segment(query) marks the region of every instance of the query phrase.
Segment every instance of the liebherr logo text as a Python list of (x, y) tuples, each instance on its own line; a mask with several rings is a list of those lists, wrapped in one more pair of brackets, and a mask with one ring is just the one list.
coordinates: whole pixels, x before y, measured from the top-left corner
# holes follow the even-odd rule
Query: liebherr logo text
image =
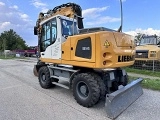
[(126, 62), (133, 61), (135, 59), (134, 55), (132, 56), (118, 56), (118, 62)]

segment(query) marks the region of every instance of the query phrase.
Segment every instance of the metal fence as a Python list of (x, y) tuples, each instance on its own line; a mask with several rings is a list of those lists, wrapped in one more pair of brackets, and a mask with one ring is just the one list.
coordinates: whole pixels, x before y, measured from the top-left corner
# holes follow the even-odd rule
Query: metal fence
[(157, 55), (155, 51), (151, 51), (149, 54), (148, 50), (138, 50), (140, 51), (136, 51), (135, 59), (136, 58), (134, 65), (130, 66), (136, 69), (148, 70), (153, 71), (160, 71), (160, 59)]
[(15, 52), (0, 52), (0, 58), (9, 58), (20, 57), (24, 57), (24, 53), (20, 53), (19, 51), (19, 53)]
[(136, 60), (134, 64), (134, 65), (131, 66), (131, 68), (145, 70), (154, 71), (152, 72), (156, 71), (160, 71), (160, 60), (156, 60), (152, 59), (153, 60)]

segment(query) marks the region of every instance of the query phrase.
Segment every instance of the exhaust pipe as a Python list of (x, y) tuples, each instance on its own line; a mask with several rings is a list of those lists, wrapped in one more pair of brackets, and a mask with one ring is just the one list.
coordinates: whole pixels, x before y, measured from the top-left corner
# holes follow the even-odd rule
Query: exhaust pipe
[(143, 94), (143, 89), (142, 91), (141, 83), (143, 79), (139, 78), (139, 79), (133, 81), (124, 87), (110, 94), (106, 94), (106, 100), (105, 107), (107, 114), (108, 117), (112, 119), (115, 119), (116, 118), (125, 110), (134, 102)]

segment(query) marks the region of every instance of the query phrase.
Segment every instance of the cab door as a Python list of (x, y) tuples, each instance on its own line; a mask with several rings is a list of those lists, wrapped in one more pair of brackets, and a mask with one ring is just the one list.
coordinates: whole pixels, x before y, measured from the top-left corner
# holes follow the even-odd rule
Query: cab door
[(58, 25), (59, 23), (58, 24), (59, 20), (58, 22), (57, 17), (55, 17), (53, 18), (45, 23), (44, 22), (43, 27), (42, 42), (43, 52), (41, 52), (41, 57), (44, 58), (50, 59), (54, 59), (56, 60), (61, 59), (61, 35), (60, 26)]
[(51, 42), (52, 45), (51, 46), (51, 51), (52, 59), (57, 59), (55, 60), (61, 59), (61, 54), (62, 56), (61, 50), (62, 52), (61, 48), (62, 50), (61, 45), (62, 40), (61, 35), (61, 27), (59, 18), (56, 17), (56, 18), (51, 21), (51, 27), (52, 25), (51, 29), (52, 33), (51, 37), (52, 35)]

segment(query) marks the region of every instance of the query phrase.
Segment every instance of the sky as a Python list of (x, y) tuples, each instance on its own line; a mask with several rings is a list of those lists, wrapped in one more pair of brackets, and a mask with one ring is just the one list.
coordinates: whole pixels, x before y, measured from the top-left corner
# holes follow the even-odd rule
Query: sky
[[(83, 19), (85, 29), (86, 28), (91, 27), (104, 27), (112, 29), (118, 29), (121, 23), (120, 6), (119, 0), (70, 0), (72, 1), (66, 0), (0, 0), (0, 33), (1, 33), (10, 29), (12, 29), (25, 40), (27, 45), (32, 46), (36, 46), (38, 42), (37, 43), (38, 39), (34, 34), (33, 29), (36, 23), (36, 21), (40, 12), (44, 12), (48, 11), (48, 10), (65, 3), (72, 2), (73, 2), (81, 6), (82, 10), (82, 17), (84, 17), (84, 21)], [(127, 33), (134, 36), (138, 33), (148, 34), (149, 35), (156, 34), (160, 36), (160, 15), (159, 13), (160, 9), (159, 4), (160, 6), (160, 0), (122, 0), (123, 2), (123, 32)]]

